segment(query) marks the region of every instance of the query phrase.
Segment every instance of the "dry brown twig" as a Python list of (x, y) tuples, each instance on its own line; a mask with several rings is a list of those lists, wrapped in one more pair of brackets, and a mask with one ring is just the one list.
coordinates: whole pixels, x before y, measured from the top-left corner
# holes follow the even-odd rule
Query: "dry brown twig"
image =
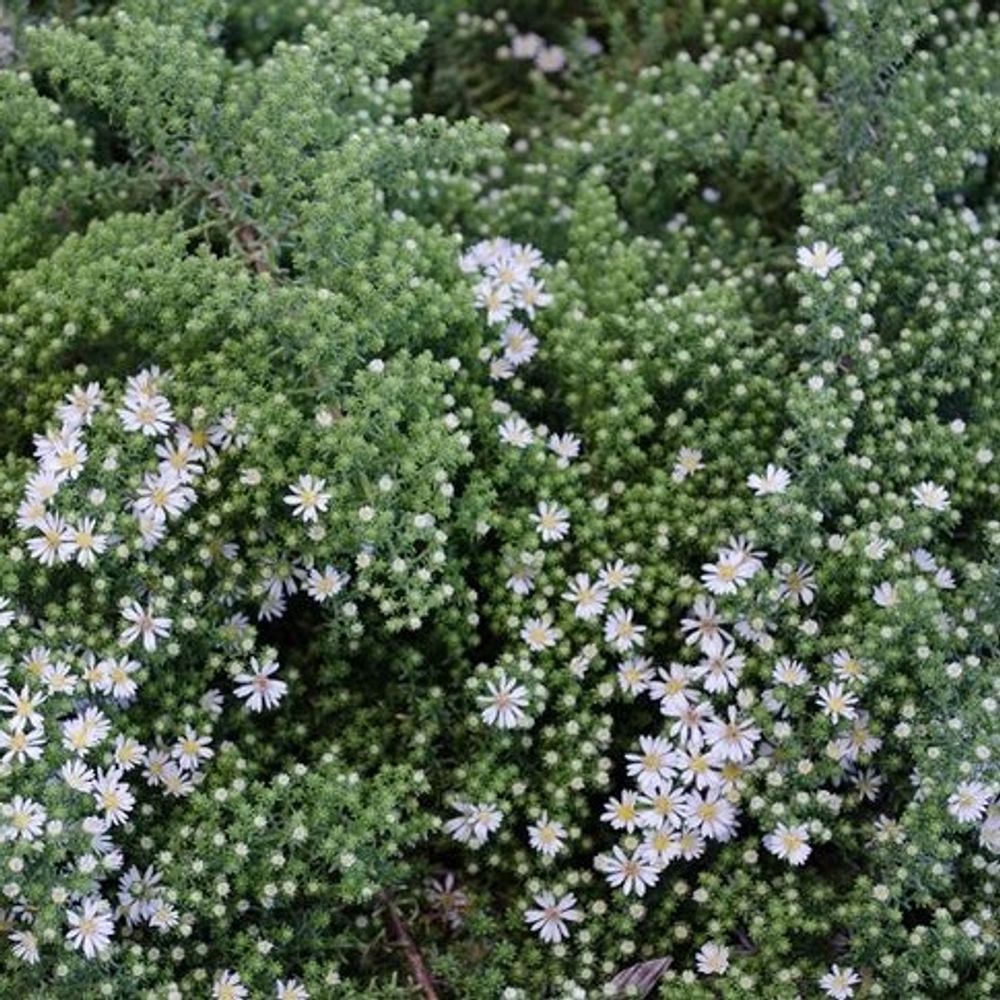
[(383, 890), (380, 897), (383, 904), (386, 922), (392, 937), (402, 950), (406, 958), (413, 981), (418, 986), (426, 1000), (439, 1000), (433, 980), (425, 964), (414, 939), (406, 923), (388, 892)]

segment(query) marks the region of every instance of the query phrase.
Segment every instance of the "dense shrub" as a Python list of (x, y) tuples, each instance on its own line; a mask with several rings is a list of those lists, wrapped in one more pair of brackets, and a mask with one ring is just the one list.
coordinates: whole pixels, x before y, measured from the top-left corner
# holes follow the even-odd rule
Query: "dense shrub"
[(118, 3), (16, 3), (0, 26), (0, 851), (0, 995), (14, 997), (601, 997), (987, 997), (996, 995), (998, 628), (1000, 624), (998, 188), (1000, 17), (985, 5), (909, 0), (516, 3), (322, 0), (124, 0)]

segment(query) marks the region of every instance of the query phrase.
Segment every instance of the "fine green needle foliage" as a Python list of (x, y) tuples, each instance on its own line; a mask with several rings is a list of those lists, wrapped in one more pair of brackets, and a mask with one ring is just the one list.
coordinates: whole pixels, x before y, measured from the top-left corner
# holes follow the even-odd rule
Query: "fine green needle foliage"
[(0, 998), (514, 1000), (644, 997), (696, 1000), (995, 998), (1000, 992), (996, 911), (1000, 856), (1000, 475), (1000, 185), (1000, 15), (988, 4), (898, 0), (510, 0), (16, 0), (0, 19)]

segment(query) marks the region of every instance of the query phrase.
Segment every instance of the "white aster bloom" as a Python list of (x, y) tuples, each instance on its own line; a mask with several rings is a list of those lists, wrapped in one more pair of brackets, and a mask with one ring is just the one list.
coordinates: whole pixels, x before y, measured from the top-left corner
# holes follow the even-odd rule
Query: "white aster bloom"
[(811, 847), (809, 843), (808, 828), (804, 825), (788, 826), (780, 822), (775, 829), (763, 837), (763, 843), (766, 849), (780, 859), (786, 861), (793, 866), (798, 866), (804, 863), (811, 853)]
[(213, 982), (212, 993), (213, 1000), (245, 1000), (249, 995), (248, 989), (243, 983), (238, 973), (230, 970), (223, 970)]
[(582, 620), (589, 620), (602, 615), (609, 596), (609, 592), (597, 583), (592, 583), (588, 574), (584, 573), (577, 573), (567, 585), (567, 589), (561, 597), (574, 605), (574, 616)]
[(47, 815), (43, 806), (31, 799), (16, 794), (11, 801), (3, 803), (0, 807), (3, 823), (0, 827), (0, 841), (21, 839), (29, 842), (42, 834)]
[(287, 684), (273, 676), (279, 668), (279, 664), (274, 661), (261, 664), (256, 657), (251, 657), (249, 671), (239, 673), (234, 678), (236, 696), (245, 699), (246, 707), (253, 712), (258, 712), (276, 707), (287, 692)]
[(629, 608), (617, 608), (606, 617), (604, 624), (604, 638), (617, 652), (626, 652), (635, 647), (641, 647), (644, 642), (644, 634), (647, 628), (633, 621), (634, 611)]
[(569, 532), (570, 527), (569, 518), (569, 512), (556, 504), (545, 501), (540, 501), (535, 512), (530, 515), (530, 519), (536, 525), (536, 530), (544, 542), (562, 541)]
[(695, 958), (697, 971), (705, 975), (723, 975), (729, 967), (729, 950), (725, 946), (714, 941), (710, 941), (703, 945), (696, 954)]
[(525, 708), (529, 700), (527, 688), (502, 673), (496, 681), (487, 681), (488, 693), (478, 697), (478, 701), (482, 708), (481, 717), (486, 724), (502, 729), (516, 728), (525, 718)]
[(980, 781), (966, 781), (958, 784), (955, 791), (949, 797), (947, 803), (948, 812), (962, 823), (978, 822), (985, 814), (988, 807), (994, 796), (994, 790)]
[(762, 475), (755, 473), (749, 475), (746, 481), (748, 486), (754, 491), (755, 495), (759, 497), (784, 493), (787, 489), (791, 482), (791, 475), (787, 470), (769, 463)]
[(800, 266), (820, 278), (825, 279), (831, 271), (843, 264), (843, 256), (840, 250), (824, 241), (815, 241), (811, 247), (802, 246), (797, 249), (796, 259)]
[(91, 897), (83, 900), (80, 909), (67, 912), (66, 917), (70, 928), (65, 937), (74, 949), (81, 950), (87, 959), (92, 959), (109, 949), (114, 928), (113, 922), (107, 902), (101, 898)]
[(327, 511), (331, 495), (325, 491), (326, 483), (325, 479), (313, 477), (307, 473), (299, 477), (298, 481), (289, 486), (289, 492), (284, 498), (284, 502), (293, 508), (292, 515), (299, 518), (305, 523), (318, 521), (318, 513), (323, 513)]
[(647, 888), (655, 886), (660, 876), (660, 869), (638, 853), (627, 855), (620, 846), (615, 846), (611, 855), (600, 855), (595, 861), (595, 867), (604, 872), (610, 885), (616, 888), (620, 887), (625, 895), (635, 895), (642, 898)]
[(144, 649), (150, 652), (156, 649), (158, 639), (169, 636), (172, 624), (172, 618), (154, 615), (152, 607), (144, 608), (134, 599), (122, 608), (121, 615), (130, 625), (120, 634), (120, 641), (128, 646), (141, 637)]
[(913, 506), (927, 509), (932, 511), (939, 512), (947, 510), (950, 505), (949, 493), (947, 489), (931, 481), (924, 481), (911, 488), (913, 499)]
[(530, 908), (525, 911), (524, 918), (531, 928), (538, 933), (542, 941), (548, 943), (558, 943), (570, 936), (568, 923), (582, 921), (584, 917), (583, 912), (577, 908), (577, 901), (572, 892), (557, 899), (553, 893), (545, 891), (533, 897), (536, 908)]
[(506, 418), (501, 424), (498, 431), (501, 441), (514, 447), (521, 449), (529, 447), (534, 441), (534, 432), (530, 425), (520, 416), (515, 414)]
[(565, 849), (566, 829), (560, 822), (550, 819), (547, 812), (543, 812), (537, 822), (528, 826), (529, 845), (536, 851), (546, 857), (552, 857)]
[(819, 984), (826, 994), (836, 1000), (847, 1000), (854, 996), (854, 988), (861, 980), (859, 975), (850, 967), (842, 968), (836, 964), (832, 964), (828, 972), (820, 978)]

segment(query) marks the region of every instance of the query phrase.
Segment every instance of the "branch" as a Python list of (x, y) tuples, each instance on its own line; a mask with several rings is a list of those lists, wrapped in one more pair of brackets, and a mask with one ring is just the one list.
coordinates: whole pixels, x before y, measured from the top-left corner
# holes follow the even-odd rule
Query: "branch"
[(426, 1000), (439, 1000), (433, 981), (407, 925), (395, 905), (388, 891), (383, 891), (380, 896), (385, 908), (386, 921), (392, 936), (405, 954), (413, 981), (418, 986)]

